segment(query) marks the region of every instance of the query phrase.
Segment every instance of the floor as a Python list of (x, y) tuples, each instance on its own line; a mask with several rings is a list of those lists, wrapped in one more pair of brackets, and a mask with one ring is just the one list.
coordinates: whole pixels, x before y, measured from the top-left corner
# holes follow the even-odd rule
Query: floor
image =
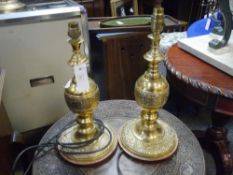
[(0, 175), (9, 175), (10, 173), (10, 166), (11, 162), (10, 157), (10, 138), (8, 137), (3, 137), (5, 138), (0, 138)]
[[(21, 150), (25, 147), (38, 144), (38, 143), (44, 134), (50, 126), (45, 126), (45, 127), (34, 130), (32, 130), (29, 132), (24, 133), (23, 135), (18, 133), (15, 134), (15, 141), (13, 145), (11, 140), (12, 140), (10, 136), (2, 138), (0, 138), (0, 175), (10, 175), (11, 171), (11, 167), (13, 163), (14, 160), (13, 157), (16, 157), (20, 151)], [(19, 162), (15, 175), (22, 175), (23, 173), (21, 170), (23, 165), (22, 162)], [(29, 159), (33, 156), (33, 152), (31, 152), (26, 155)], [(24, 143), (25, 145), (21, 144)], [(24, 165), (27, 166), (27, 164)]]

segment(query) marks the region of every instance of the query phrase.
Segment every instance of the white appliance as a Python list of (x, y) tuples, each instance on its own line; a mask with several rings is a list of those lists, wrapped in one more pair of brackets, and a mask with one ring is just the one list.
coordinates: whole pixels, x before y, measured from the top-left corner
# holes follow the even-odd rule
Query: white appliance
[(66, 64), (72, 53), (71, 47), (67, 42), (68, 22), (78, 20), (82, 28), (82, 32), (86, 41), (85, 46), (85, 52), (89, 57), (88, 46), (89, 46), (86, 11), (83, 7), (71, 1), (60, 1), (51, 3), (35, 4), (28, 5), (25, 9), (17, 12), (5, 14), (0, 14), (0, 66), (6, 70), (6, 75), (3, 93), (3, 102), (6, 108), (9, 118), (14, 129), (21, 132), (41, 127), (52, 123), (65, 114), (68, 110), (64, 98), (64, 85), (73, 76), (72, 69)]

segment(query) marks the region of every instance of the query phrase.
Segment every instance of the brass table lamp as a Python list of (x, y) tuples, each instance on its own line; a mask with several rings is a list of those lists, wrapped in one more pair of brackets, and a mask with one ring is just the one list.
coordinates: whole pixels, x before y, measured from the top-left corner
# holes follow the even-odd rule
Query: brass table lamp
[[(101, 121), (93, 119), (93, 113), (97, 106), (99, 102), (99, 90), (97, 85), (92, 79), (88, 78), (87, 71), (84, 67), (87, 65), (88, 61), (87, 57), (82, 53), (80, 48), (83, 41), (79, 27), (78, 22), (72, 22), (68, 25), (69, 27), (68, 34), (70, 38), (69, 42), (73, 49), (73, 54), (71, 58), (68, 62), (69, 65), (74, 68), (75, 76), (68, 83), (65, 88), (65, 93), (64, 93), (66, 102), (69, 108), (76, 116), (76, 120), (75, 124), (69, 127), (61, 133), (58, 139), (58, 149), (62, 157), (66, 160), (72, 163), (80, 165), (88, 165), (97, 163), (105, 159), (113, 153), (116, 148), (117, 144), (117, 140), (112, 129)], [(81, 70), (81, 74), (76, 72)], [(85, 88), (80, 88), (82, 86)]]
[(155, 5), (151, 21), (152, 30), (152, 34), (148, 36), (152, 41), (151, 50), (146, 53), (144, 57), (149, 63), (149, 67), (147, 71), (136, 81), (135, 88), (135, 97), (136, 101), (142, 108), (140, 116), (140, 119), (136, 119), (130, 120), (123, 125), (120, 130), (119, 143), (123, 150), (131, 156), (138, 159), (148, 161), (152, 161), (161, 160), (167, 158), (173, 154), (176, 150), (178, 145), (178, 138), (176, 133), (174, 129), (164, 122), (157, 117), (159, 116), (158, 112), (163, 106), (166, 103), (169, 92), (169, 85), (166, 80), (159, 72), (159, 64), (163, 58), (159, 51), (160, 33), (163, 29), (164, 13), (164, 9), (160, 6), (160, 2)]
[(25, 4), (20, 2), (16, 0), (0, 0), (0, 13), (5, 13), (17, 10), (24, 7), (25, 5)]

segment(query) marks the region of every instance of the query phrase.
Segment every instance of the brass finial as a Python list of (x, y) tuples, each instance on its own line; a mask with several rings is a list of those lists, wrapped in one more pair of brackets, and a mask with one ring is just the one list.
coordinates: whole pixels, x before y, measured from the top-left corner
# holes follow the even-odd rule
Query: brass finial
[(70, 82), (66, 86), (64, 94), (66, 102), (70, 110), (75, 114), (76, 118), (76, 123), (74, 126), (70, 127), (63, 132), (60, 137), (59, 141), (67, 144), (60, 144), (63, 145), (73, 145), (77, 144), (78, 146), (75, 147), (59, 146), (59, 150), (63, 158), (70, 162), (81, 165), (87, 165), (97, 163), (103, 160), (109, 156), (115, 149), (117, 145), (117, 141), (111, 128), (106, 126), (101, 122), (94, 122), (93, 113), (97, 107), (99, 102), (99, 89), (95, 82), (88, 77), (86, 68), (88, 61), (87, 57), (81, 53), (81, 45), (83, 41), (79, 27), (78, 23), (74, 22), (70, 22), (68, 26), (68, 36), (70, 37), (69, 42), (73, 49), (73, 53), (70, 60), (69, 59), (68, 64), (74, 68), (75, 75)]
[(159, 64), (163, 58), (159, 50), (160, 34), (163, 28), (164, 14), (164, 9), (157, 4), (155, 7), (153, 12), (151, 25), (152, 33), (149, 37), (152, 41), (151, 50), (146, 53), (144, 57), (149, 63), (148, 70), (136, 81), (135, 88), (135, 98), (138, 105), (142, 107), (140, 119), (136, 119), (128, 121), (122, 126), (120, 135), (119, 142), (124, 151), (133, 157), (139, 159), (148, 161), (152, 161), (164, 159), (172, 155), (176, 151), (178, 143), (178, 139), (175, 130), (173, 129), (167, 124), (158, 118), (159, 114), (158, 112), (164, 105), (166, 103), (169, 92), (169, 85), (166, 80), (159, 72)]
[(70, 22), (68, 25), (68, 36), (70, 37), (69, 42), (71, 45), (73, 50), (73, 54), (68, 62), (68, 66), (69, 65), (72, 67), (79, 64), (87, 64), (88, 62), (88, 61), (87, 57), (83, 54), (81, 52), (81, 46), (84, 42), (84, 41), (81, 34), (81, 30), (80, 30), (78, 22)]

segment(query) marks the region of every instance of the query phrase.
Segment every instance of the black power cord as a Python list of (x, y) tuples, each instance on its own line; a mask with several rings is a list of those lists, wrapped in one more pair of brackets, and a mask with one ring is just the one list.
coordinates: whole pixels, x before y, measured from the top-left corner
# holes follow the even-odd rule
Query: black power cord
[[(100, 128), (98, 133), (92, 139), (85, 141), (73, 143), (64, 143), (59, 141), (59, 137), (60, 137), (63, 131), (72, 126), (76, 124), (77, 124), (75, 119), (71, 121), (63, 128), (61, 130), (58, 134), (54, 136), (46, 143), (37, 145), (33, 145), (26, 148), (19, 153), (14, 162), (12, 168), (12, 175), (15, 175), (15, 172), (16, 166), (21, 157), (28, 151), (37, 149), (36, 150), (33, 159), (29, 164), (25, 172), (24, 171), (24, 175), (27, 175), (35, 159), (36, 160), (38, 158), (44, 156), (42, 155), (45, 155), (40, 153), (46, 149), (44, 148), (57, 149), (58, 147), (63, 148), (58, 150), (61, 151), (66, 154), (90, 154), (98, 152), (103, 150), (109, 146), (112, 140), (112, 135), (109, 129), (105, 126), (101, 120), (95, 119), (94, 121), (96, 125)], [(70, 151), (70, 150), (74, 149), (73, 150), (77, 149), (82, 148), (92, 143), (96, 140), (103, 134), (104, 130), (106, 130), (109, 134), (109, 140), (106, 145), (102, 147), (95, 150), (86, 152), (74, 151)], [(68, 149), (69, 151), (65, 151), (65, 149)], [(52, 141), (55, 139), (55, 142)]]
[(118, 175), (123, 175), (123, 174), (120, 168), (120, 162), (119, 164), (121, 156), (123, 155), (123, 151), (121, 149), (119, 155), (118, 153), (117, 162), (117, 169)]

